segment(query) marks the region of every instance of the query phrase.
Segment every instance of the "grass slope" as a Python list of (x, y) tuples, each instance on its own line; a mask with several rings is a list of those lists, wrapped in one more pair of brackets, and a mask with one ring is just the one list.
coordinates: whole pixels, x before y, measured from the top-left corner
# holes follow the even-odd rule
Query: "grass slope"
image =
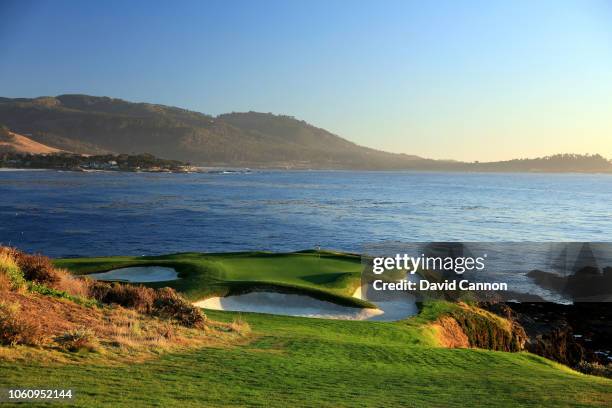
[[(443, 407), (490, 406), (575, 407), (606, 406), (612, 396), (612, 380), (582, 375), (544, 359), (525, 353), (508, 353), (471, 349), (444, 349), (436, 346), (434, 333), (422, 324), (439, 314), (435, 304), (426, 306), (421, 316), (406, 321), (393, 323), (377, 322), (337, 321), (253, 314), (242, 315), (252, 325), (256, 337), (250, 344), (224, 348), (205, 348), (188, 353), (164, 355), (158, 359), (136, 364), (105, 365), (101, 362), (69, 366), (29, 361), (17, 364), (0, 360), (0, 387), (72, 387), (78, 393), (77, 406), (108, 406), (121, 407), (152, 406), (211, 407), (230, 406), (355, 407), (420, 406)], [(217, 320), (231, 320), (235, 313), (210, 311), (209, 316)]]
[(122, 267), (154, 265), (174, 267), (179, 274), (180, 280), (153, 284), (149, 286), (170, 286), (181, 292), (190, 299), (195, 301), (213, 295), (225, 295), (244, 292), (258, 288), (308, 294), (322, 300), (329, 300), (339, 304), (358, 307), (373, 307), (370, 303), (350, 297), (359, 284), (362, 267), (359, 255), (344, 254), (327, 251), (303, 251), (292, 253), (280, 253), (254, 252), (207, 254), (197, 253), (184, 253), (150, 257), (124, 257), (76, 258), (55, 260), (55, 264), (76, 274), (85, 274), (106, 271)]

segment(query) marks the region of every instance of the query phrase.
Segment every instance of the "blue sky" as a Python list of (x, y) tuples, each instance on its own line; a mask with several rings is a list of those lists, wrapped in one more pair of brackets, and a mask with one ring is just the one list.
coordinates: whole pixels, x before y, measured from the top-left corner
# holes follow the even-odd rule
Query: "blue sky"
[(252, 110), (293, 115), (361, 144), (386, 150), (437, 158), (488, 160), (537, 156), (561, 152), (600, 153), (612, 158), (612, 3), (601, 1), (332, 1), (103, 1), (0, 1), (0, 95), (14, 97), (83, 93), (179, 106), (212, 114)]

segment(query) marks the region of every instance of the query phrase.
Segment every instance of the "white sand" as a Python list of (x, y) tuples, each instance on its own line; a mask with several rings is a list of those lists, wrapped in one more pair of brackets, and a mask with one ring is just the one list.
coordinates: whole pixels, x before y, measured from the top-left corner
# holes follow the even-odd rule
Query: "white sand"
[(355, 308), (338, 305), (327, 301), (322, 301), (306, 295), (288, 294), (273, 292), (252, 292), (247, 294), (224, 297), (214, 297), (195, 302), (194, 305), (208, 309), (263, 313), (317, 318), (350, 320), (366, 320), (383, 313), (377, 309)]
[(368, 290), (373, 290), (366, 287), (359, 286), (354, 292), (352, 297), (364, 300), (368, 300), (378, 306), (378, 310), (382, 311), (382, 313), (371, 320), (386, 321), (397, 321), (417, 314), (418, 310), (414, 296), (405, 293), (389, 294), (385, 296), (378, 295), (383, 299), (379, 300), (372, 300), (367, 298)]
[(216, 310), (241, 311), (316, 318), (348, 320), (367, 320), (390, 321), (399, 320), (417, 314), (418, 310), (412, 296), (399, 300), (386, 301), (377, 303), (378, 309), (358, 308), (347, 307), (316, 299), (306, 295), (288, 294), (273, 292), (252, 292), (247, 294), (224, 297), (213, 297), (193, 303), (199, 307)]
[(179, 279), (178, 274), (175, 269), (167, 267), (153, 266), (146, 266), (144, 267), (131, 267), (121, 268), (101, 273), (94, 273), (85, 276), (98, 280), (109, 281), (118, 281), (139, 283), (169, 281)]

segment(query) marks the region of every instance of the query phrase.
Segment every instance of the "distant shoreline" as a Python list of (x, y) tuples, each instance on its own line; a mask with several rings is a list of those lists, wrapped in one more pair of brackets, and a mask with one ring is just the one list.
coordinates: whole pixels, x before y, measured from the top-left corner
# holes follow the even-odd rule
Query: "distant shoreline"
[(81, 169), (13, 167), (0, 167), (0, 172), (19, 171), (50, 171), (84, 173), (151, 173), (158, 174), (162, 173), (171, 174), (247, 174), (255, 172), (332, 172), (379, 173), (422, 173), (427, 174), (434, 173), (445, 174), (443, 173), (456, 174), (518, 174), (541, 175), (612, 175), (612, 171), (590, 171), (515, 171), (459, 170), (442, 170), (398, 169), (394, 170), (384, 169), (377, 170), (369, 169), (327, 169), (323, 168), (319, 169), (293, 168), (265, 167), (238, 168), (201, 166), (193, 166), (192, 170), (141, 170)]

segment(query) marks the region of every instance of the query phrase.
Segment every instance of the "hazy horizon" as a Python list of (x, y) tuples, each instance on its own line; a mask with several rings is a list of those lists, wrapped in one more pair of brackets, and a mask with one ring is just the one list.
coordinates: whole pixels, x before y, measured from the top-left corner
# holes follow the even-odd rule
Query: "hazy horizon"
[(596, 153), (612, 158), (612, 116), (609, 112), (612, 101), (612, 7), (606, 1), (478, 2), (424, 4), (390, 1), (380, 3), (330, 2), (187, 2), (176, 4), (149, 2), (84, 3), (76, 1), (0, 1), (0, 14), (5, 22), (0, 29), (0, 87), (5, 97), (32, 97), (76, 93), (114, 97), (131, 101), (170, 105), (214, 115), (235, 111), (259, 111), (293, 116), (356, 143), (381, 150), (439, 159), (492, 161), (566, 153)]

